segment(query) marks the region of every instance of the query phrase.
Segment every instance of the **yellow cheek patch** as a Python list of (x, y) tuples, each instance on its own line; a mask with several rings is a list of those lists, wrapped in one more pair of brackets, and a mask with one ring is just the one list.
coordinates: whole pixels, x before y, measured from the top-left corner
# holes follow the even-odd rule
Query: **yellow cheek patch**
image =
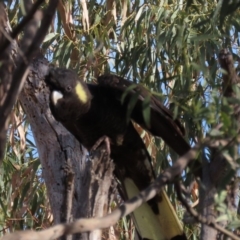
[(87, 94), (83, 87), (81, 83), (78, 82), (75, 88), (76, 93), (81, 102), (86, 103), (88, 99)]

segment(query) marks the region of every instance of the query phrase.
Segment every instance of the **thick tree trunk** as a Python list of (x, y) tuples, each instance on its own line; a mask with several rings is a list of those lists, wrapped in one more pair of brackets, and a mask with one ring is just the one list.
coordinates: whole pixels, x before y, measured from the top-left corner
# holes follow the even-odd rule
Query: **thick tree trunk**
[(79, 201), (81, 188), (83, 186), (82, 179), (83, 179), (86, 165), (86, 156), (85, 152), (81, 147), (78, 141), (59, 123), (54, 119), (49, 108), (49, 92), (43, 80), (44, 76), (48, 70), (48, 64), (47, 60), (43, 58), (37, 58), (33, 61), (30, 73), (24, 86), (23, 90), (20, 95), (19, 99), (26, 114), (31, 127), (36, 144), (43, 169), (43, 176), (47, 186), (48, 194), (54, 217), (55, 223), (61, 222), (61, 214), (65, 207), (63, 204), (64, 202), (65, 182), (66, 173), (64, 169), (70, 157), (75, 175), (75, 184), (73, 211), (76, 215), (72, 217), (76, 218), (80, 217), (81, 207), (84, 203)]
[[(60, 123), (56, 122), (51, 113), (49, 107), (49, 91), (43, 79), (48, 70), (48, 62), (42, 57), (36, 57), (32, 63), (31, 70), (19, 98), (30, 123), (37, 147), (42, 167), (43, 177), (47, 187), (49, 199), (53, 213), (55, 223), (70, 221), (82, 217), (91, 217), (89, 216), (99, 217), (106, 214), (109, 206), (109, 190), (113, 179), (112, 175), (114, 167), (112, 162), (106, 154), (103, 149), (97, 150), (93, 152), (93, 160), (86, 162), (86, 151), (81, 147), (79, 143)], [(76, 235), (74, 239), (101, 239), (101, 231), (94, 231), (92, 234), (86, 234)], [(69, 184), (73, 184), (73, 198), (69, 198), (67, 189)], [(69, 175), (73, 171), (73, 182), (68, 183)], [(70, 216), (66, 215), (70, 211)], [(70, 202), (72, 199), (73, 203)]]

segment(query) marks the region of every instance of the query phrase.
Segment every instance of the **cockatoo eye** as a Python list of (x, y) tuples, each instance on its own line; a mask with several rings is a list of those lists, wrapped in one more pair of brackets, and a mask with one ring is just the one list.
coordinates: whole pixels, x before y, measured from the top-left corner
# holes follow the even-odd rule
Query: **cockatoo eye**
[(69, 84), (66, 88), (67, 93), (68, 92), (72, 91), (72, 88)]

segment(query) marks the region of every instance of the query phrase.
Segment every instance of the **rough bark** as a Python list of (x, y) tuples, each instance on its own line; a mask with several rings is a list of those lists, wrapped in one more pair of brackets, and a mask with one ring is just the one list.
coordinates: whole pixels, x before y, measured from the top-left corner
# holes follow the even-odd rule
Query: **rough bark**
[[(214, 222), (217, 216), (214, 206), (215, 202), (214, 201), (214, 196), (217, 191), (216, 187), (212, 181), (210, 173), (210, 164), (208, 160), (203, 157), (202, 177), (202, 181), (204, 188), (200, 188), (200, 207), (202, 216), (209, 220), (207, 221), (212, 221)], [(207, 225), (204, 224), (200, 224), (202, 225), (201, 230), (201, 234), (200, 238), (203, 240), (217, 239), (217, 230)]]
[[(109, 157), (106, 157), (103, 150), (98, 150), (93, 153), (93, 160), (86, 162), (86, 151), (81, 147), (79, 143), (60, 123), (56, 122), (51, 113), (49, 107), (49, 91), (43, 80), (44, 76), (48, 70), (48, 62), (42, 57), (36, 57), (32, 64), (31, 70), (19, 99), (28, 118), (34, 136), (43, 170), (43, 175), (47, 188), (55, 223), (70, 221), (81, 217), (102, 216), (107, 213), (108, 205), (108, 194), (112, 180), (113, 164)], [(71, 203), (67, 199), (67, 189), (69, 182), (65, 180), (70, 176), (73, 170), (74, 180), (74, 196), (72, 205), (71, 216), (65, 216)], [(88, 234), (77, 235), (74, 239), (101, 239), (101, 230)], [(66, 170), (66, 166), (70, 168), (70, 172)]]
[[(79, 159), (81, 159), (83, 154), (79, 143), (67, 131), (62, 125), (55, 121), (48, 106), (49, 98), (49, 91), (43, 80), (44, 76), (48, 70), (48, 63), (46, 59), (38, 57), (33, 61), (31, 71), (24, 86), (23, 90), (20, 95), (19, 99), (26, 114), (32, 130), (37, 147), (43, 170), (43, 176), (46, 183), (55, 221), (56, 222), (60, 222), (61, 217), (60, 213), (62, 208), (65, 172), (64, 167), (66, 166), (68, 157), (72, 160), (78, 176), (81, 170), (79, 164)], [(76, 189), (79, 189), (79, 181), (75, 182)], [(80, 198), (77, 195), (76, 198)]]
[[(113, 179), (113, 175), (114, 165), (107, 152), (104, 145), (93, 153), (91, 161), (88, 161), (88, 166), (90, 176), (89, 177), (90, 181), (89, 190), (89, 198), (90, 202), (88, 210), (89, 212), (89, 217), (101, 217), (107, 214), (110, 202), (109, 194), (109, 190), (113, 190), (111, 188)], [(89, 234), (89, 240), (98, 240), (102, 239), (102, 230), (98, 229)]]

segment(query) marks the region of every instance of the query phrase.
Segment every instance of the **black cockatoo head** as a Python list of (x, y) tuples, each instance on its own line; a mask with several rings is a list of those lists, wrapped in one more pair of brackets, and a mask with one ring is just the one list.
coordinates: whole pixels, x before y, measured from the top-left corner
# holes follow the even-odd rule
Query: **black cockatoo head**
[(51, 68), (48, 75), (44, 78), (50, 90), (50, 107), (53, 114), (57, 121), (65, 121), (70, 119), (74, 120), (78, 118), (80, 114), (87, 112), (90, 107), (91, 99), (91, 95), (88, 89), (87, 84), (80, 80), (75, 72), (68, 69), (56, 68)]

